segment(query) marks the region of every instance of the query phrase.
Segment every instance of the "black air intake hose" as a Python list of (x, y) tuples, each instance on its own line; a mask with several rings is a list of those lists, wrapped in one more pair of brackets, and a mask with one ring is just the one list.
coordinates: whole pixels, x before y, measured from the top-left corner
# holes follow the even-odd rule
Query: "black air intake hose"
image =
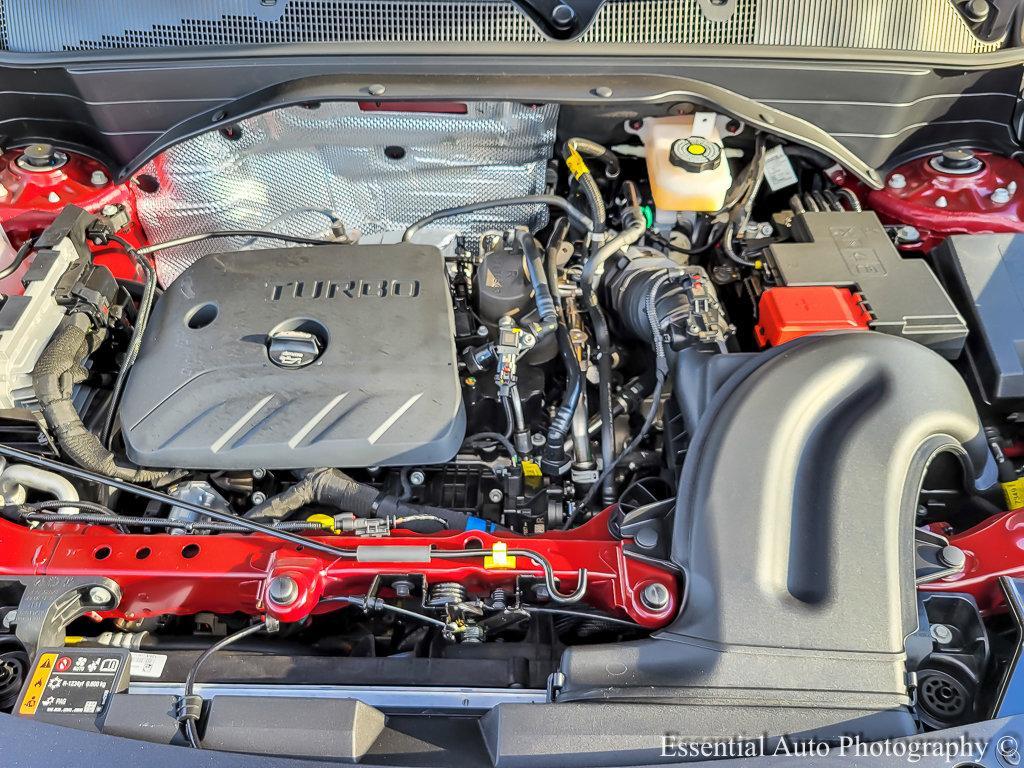
[[(452, 530), (464, 530), (478, 520), (462, 512), (449, 509), (409, 503), (400, 500), (396, 497), (383, 494), (371, 486), (356, 481), (337, 469), (317, 469), (281, 493), (254, 507), (244, 515), (249, 519), (281, 520), (306, 506), (319, 505), (330, 507), (364, 518), (392, 516), (397, 517), (407, 517), (417, 515), (428, 515), (444, 519)], [(419, 521), (402, 525), (410, 530), (423, 532)], [(428, 524), (426, 532), (437, 528)]]
[(86, 428), (72, 401), (73, 387), (88, 378), (88, 372), (84, 365), (91, 353), (97, 349), (106, 337), (105, 330), (88, 330), (75, 324), (74, 320), (88, 317), (80, 313), (71, 316), (72, 322), (60, 329), (41, 354), (32, 373), (33, 388), (46, 422), (64, 454), (81, 467), (113, 478), (135, 483), (151, 483), (165, 476), (163, 471), (143, 469), (118, 463), (113, 453), (104, 447), (99, 437)]

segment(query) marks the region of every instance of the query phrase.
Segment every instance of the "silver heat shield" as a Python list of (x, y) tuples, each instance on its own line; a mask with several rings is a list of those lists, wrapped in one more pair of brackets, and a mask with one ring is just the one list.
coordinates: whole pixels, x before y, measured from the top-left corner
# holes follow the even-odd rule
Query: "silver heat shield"
[[(528, 106), (505, 102), (465, 104), (465, 113), (383, 111), (351, 102), (326, 102), (314, 108), (286, 107), (241, 121), (233, 132), (214, 131), (186, 140), (163, 152), (135, 176), (152, 175), (160, 186), (139, 185), (138, 212), (151, 242), (165, 241), (204, 231), (260, 229), (307, 237), (330, 237), (332, 221), (341, 222), (350, 237), (366, 242), (395, 241), (410, 223), (437, 210), (476, 201), (544, 192), (546, 163), (553, 154), (558, 105)], [(423, 242), (436, 242), (439, 231), (455, 231), (473, 238), (489, 230), (523, 226), (536, 230), (547, 222), (547, 210), (541, 206), (521, 206), (480, 212), (436, 223), (434, 232), (424, 231)], [(199, 257), (215, 252), (282, 246), (279, 241), (238, 239), (200, 242), (156, 253), (158, 279), (165, 287)]]

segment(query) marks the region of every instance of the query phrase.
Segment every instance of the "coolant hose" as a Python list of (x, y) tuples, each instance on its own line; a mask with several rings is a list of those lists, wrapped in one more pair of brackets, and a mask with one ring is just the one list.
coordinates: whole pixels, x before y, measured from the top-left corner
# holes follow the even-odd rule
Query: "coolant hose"
[[(401, 501), (396, 497), (383, 494), (371, 486), (356, 481), (337, 469), (317, 469), (281, 493), (254, 507), (245, 514), (245, 518), (256, 519), (281, 520), (304, 507), (315, 504), (335, 508), (362, 518), (393, 516), (399, 518), (421, 515), (427, 515), (443, 519), (452, 530), (464, 530), (472, 526), (476, 519), (459, 511)], [(412, 520), (401, 527), (417, 532), (436, 531), (436, 524), (432, 525), (430, 520)]]
[(536, 241), (530, 232), (523, 230), (518, 230), (516, 234), (516, 240), (522, 249), (529, 277), (534, 293), (534, 299), (540, 319), (542, 333), (548, 333), (554, 329), (558, 323), (556, 305), (552, 296), (544, 261), (544, 257)]
[(550, 329), (556, 332), (559, 352), (565, 366), (567, 375), (566, 389), (562, 402), (549, 426), (540, 467), (546, 474), (559, 475), (566, 463), (564, 444), (571, 427), (573, 418), (583, 390), (583, 381), (578, 360), (565, 324), (560, 321), (550, 290), (542, 253), (530, 232), (518, 231), (517, 241), (522, 249), (535, 295), (535, 300), (543, 329)]
[[(633, 182), (625, 182), (622, 187), (627, 199), (627, 209), (623, 219), (628, 223), (624, 231), (604, 245), (596, 249), (585, 262), (581, 279), (584, 305), (591, 320), (599, 353), (598, 360), (598, 388), (601, 425), (601, 450), (603, 466), (610, 466), (615, 458), (615, 444), (613, 402), (611, 388), (612, 366), (611, 340), (606, 319), (595, 294), (597, 271), (608, 257), (639, 240), (646, 230), (646, 220), (640, 207), (638, 190)], [(608, 504), (613, 503), (616, 498), (614, 473), (604, 473), (602, 501)]]
[(605, 166), (605, 176), (609, 179), (616, 179), (620, 173), (620, 162), (613, 152), (599, 143), (582, 137), (571, 137), (565, 143), (566, 152), (577, 151), (580, 155), (598, 160)]
[(72, 395), (74, 385), (86, 380), (88, 372), (84, 364), (89, 355), (101, 344), (106, 335), (104, 330), (89, 331), (73, 322), (79, 317), (88, 318), (83, 314), (71, 315), (72, 322), (59, 331), (41, 353), (32, 373), (33, 389), (46, 422), (65, 455), (81, 467), (108, 477), (135, 483), (149, 483), (164, 477), (164, 472), (119, 464), (113, 453), (104, 447), (99, 437), (87, 429), (73, 404)]
[[(5, 504), (20, 504), (25, 502), (25, 487), (51, 495), (60, 501), (75, 502), (80, 501), (77, 489), (69, 480), (53, 472), (25, 464), (12, 464), (5, 467), (0, 475), (0, 496)], [(79, 511), (75, 506), (60, 507), (58, 512), (63, 515), (74, 515)]]

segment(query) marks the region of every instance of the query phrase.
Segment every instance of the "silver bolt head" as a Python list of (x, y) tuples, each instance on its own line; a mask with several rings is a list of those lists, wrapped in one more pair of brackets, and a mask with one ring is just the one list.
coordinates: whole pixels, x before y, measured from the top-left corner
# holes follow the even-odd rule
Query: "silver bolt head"
[(371, 95), (376, 96), (380, 96), (386, 94), (386, 87), (382, 84), (372, 84), (367, 88), (367, 92)]
[(935, 201), (935, 206), (939, 208), (946, 208), (948, 205), (948, 199), (944, 196), (939, 196)]
[(104, 205), (101, 211), (102, 215), (109, 217), (115, 215), (119, 212), (119, 206), (112, 204)]
[(907, 180), (903, 174), (895, 173), (888, 178), (888, 186), (892, 189), (904, 189), (907, 185)]
[(417, 486), (421, 486), (425, 483), (426, 479), (425, 473), (421, 470), (413, 470), (409, 476), (409, 480), (412, 485)]
[(8, 630), (17, 623), (17, 610), (10, 610), (4, 615), (2, 624), (3, 628)]
[(251, 500), (252, 504), (257, 505), (262, 504), (268, 499), (265, 493), (261, 491), (256, 491), (250, 495)]
[(489, 492), (488, 496), (489, 500), (493, 503), (499, 503), (503, 500), (504, 496), (500, 489), (494, 488)]
[(298, 585), (292, 577), (288, 576), (277, 576), (270, 580), (267, 591), (267, 596), (269, 600), (277, 605), (284, 606), (294, 603), (299, 598), (299, 590)]
[(93, 186), (100, 187), (105, 186), (109, 180), (108, 176), (101, 170), (94, 170), (91, 175), (90, 181)]
[(670, 601), (671, 596), (667, 587), (660, 583), (651, 583), (646, 586), (641, 593), (640, 599), (642, 604), (650, 610), (661, 610), (667, 607)]
[(113, 594), (108, 588), (101, 586), (93, 586), (88, 591), (88, 600), (91, 604), (98, 605), (105, 605), (113, 602)]
[(946, 624), (932, 624), (930, 631), (931, 637), (940, 644), (949, 644), (953, 639), (953, 632)]
[(993, 191), (990, 198), (991, 202), (998, 205), (1002, 205), (1008, 203), (1011, 198), (1011, 194), (1008, 189), (1001, 187)]
[(266, 477), (267, 472), (265, 468), (254, 468), (252, 472), (254, 479), (260, 480)]
[(536, 448), (543, 447), (546, 443), (546, 438), (544, 434), (538, 432), (531, 434), (530, 439), (531, 445)]

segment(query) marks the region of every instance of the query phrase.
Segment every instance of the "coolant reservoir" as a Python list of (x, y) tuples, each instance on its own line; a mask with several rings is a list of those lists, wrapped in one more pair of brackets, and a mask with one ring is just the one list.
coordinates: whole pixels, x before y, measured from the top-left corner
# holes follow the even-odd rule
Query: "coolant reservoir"
[(720, 210), (724, 205), (727, 193), (732, 183), (732, 177), (720, 136), (720, 124), (725, 119), (712, 112), (696, 112), (693, 114), (644, 119), (638, 128), (637, 123), (627, 123), (626, 129), (640, 138), (644, 145), (650, 184), (659, 220), (664, 222), (669, 214), (682, 211), (711, 212)]

